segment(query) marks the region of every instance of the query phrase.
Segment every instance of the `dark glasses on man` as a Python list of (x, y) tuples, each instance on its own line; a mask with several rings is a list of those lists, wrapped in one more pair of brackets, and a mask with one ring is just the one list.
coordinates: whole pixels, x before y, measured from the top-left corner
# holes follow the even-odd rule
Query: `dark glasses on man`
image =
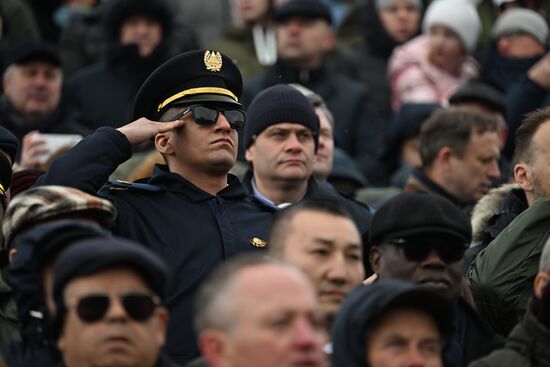
[(245, 126), (245, 114), (244, 110), (239, 108), (197, 105), (191, 105), (176, 115), (173, 120), (181, 119), (183, 116), (190, 112), (192, 113), (193, 119), (197, 124), (204, 126), (210, 126), (216, 124), (220, 112), (224, 115), (232, 129), (239, 129)]
[[(153, 295), (142, 293), (125, 293), (117, 296), (126, 313), (132, 320), (140, 322), (148, 320), (152, 315), (156, 307), (160, 305), (160, 298)], [(81, 297), (76, 304), (76, 312), (78, 316), (82, 321), (90, 323), (96, 322), (102, 320), (111, 306), (112, 294), (95, 293)]]
[(430, 240), (415, 238), (398, 238), (387, 241), (387, 242), (402, 249), (404, 255), (409, 261), (420, 262), (426, 259), (432, 251), (435, 251), (439, 258), (446, 263), (451, 263), (456, 262), (462, 259), (467, 248), (467, 245), (459, 241), (453, 241), (448, 239)]

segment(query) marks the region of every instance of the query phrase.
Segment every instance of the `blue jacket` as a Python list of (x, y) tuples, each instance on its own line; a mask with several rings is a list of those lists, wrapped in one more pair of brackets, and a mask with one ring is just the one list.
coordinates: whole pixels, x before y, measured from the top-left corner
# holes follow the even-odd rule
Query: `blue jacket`
[(64, 185), (78, 188), (89, 193), (96, 193), (100, 189), (99, 195), (112, 201), (117, 208), (118, 214), (113, 233), (132, 239), (145, 245), (162, 256), (174, 274), (174, 282), (171, 293), (167, 300), (167, 306), (171, 314), (167, 337), (166, 351), (173, 361), (182, 365), (199, 355), (193, 330), (193, 296), (199, 284), (214, 267), (228, 258), (242, 252), (263, 250), (252, 245), (252, 238), (266, 239), (269, 225), (275, 209), (249, 196), (246, 190), (237, 177), (229, 174), (227, 187), (214, 196), (200, 189), (179, 175), (169, 172), (165, 166), (156, 166), (152, 177), (135, 184), (112, 182), (101, 188), (118, 165), (131, 157), (131, 146), (126, 137), (113, 128), (102, 127), (84, 139), (66, 154), (54, 162), (48, 173), (38, 181), (38, 185)]

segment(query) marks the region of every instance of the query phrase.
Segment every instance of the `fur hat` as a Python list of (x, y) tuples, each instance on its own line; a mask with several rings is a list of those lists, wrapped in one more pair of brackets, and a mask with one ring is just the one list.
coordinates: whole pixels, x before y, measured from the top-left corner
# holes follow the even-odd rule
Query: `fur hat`
[(466, 52), (470, 53), (475, 49), (481, 30), (481, 22), (476, 9), (470, 2), (463, 0), (436, 0), (430, 4), (426, 12), (423, 23), (423, 30), (426, 34), (432, 26), (437, 25), (446, 26), (458, 35), (461, 40)]

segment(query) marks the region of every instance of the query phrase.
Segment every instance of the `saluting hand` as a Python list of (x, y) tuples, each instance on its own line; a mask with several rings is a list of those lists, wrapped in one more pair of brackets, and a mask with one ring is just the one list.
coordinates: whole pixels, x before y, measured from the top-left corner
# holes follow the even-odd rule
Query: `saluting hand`
[(159, 122), (150, 120), (143, 117), (117, 129), (120, 132), (124, 134), (132, 145), (136, 145), (144, 142), (156, 136), (155, 134), (167, 132), (173, 129), (185, 125), (185, 120), (178, 120), (166, 122)]

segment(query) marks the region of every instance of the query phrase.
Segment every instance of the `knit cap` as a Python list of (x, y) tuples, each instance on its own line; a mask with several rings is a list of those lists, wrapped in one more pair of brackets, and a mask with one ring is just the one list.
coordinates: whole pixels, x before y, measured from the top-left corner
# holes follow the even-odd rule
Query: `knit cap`
[(116, 208), (108, 201), (73, 188), (58, 186), (40, 186), (27, 190), (11, 200), (7, 208), (2, 226), (6, 245), (10, 246), (11, 241), (20, 233), (40, 223), (47, 221), (72, 217), (77, 218), (92, 218), (105, 227), (110, 227), (114, 222), (116, 215)]
[(251, 103), (247, 111), (247, 121), (245, 125), (244, 140), (244, 145), (246, 149), (254, 142), (255, 138), (267, 128), (272, 125), (280, 123), (293, 123), (300, 124), (310, 129), (314, 137), (315, 145), (315, 150), (317, 150), (320, 125), (319, 120), (312, 105), (304, 95), (296, 89), (290, 86), (282, 84), (278, 84), (263, 91), (256, 96)]
[[(379, 11), (383, 9), (392, 5), (396, 0), (375, 0), (375, 3), (377, 11)], [(412, 4), (419, 9), (423, 9), (423, 5), (421, 0), (407, 0), (408, 2)]]
[(446, 26), (458, 35), (461, 40), (466, 52), (470, 53), (475, 49), (481, 29), (481, 22), (476, 9), (469, 1), (461, 0), (436, 0), (430, 4), (426, 12), (423, 23), (423, 30), (426, 34), (432, 26), (437, 25)]
[(492, 34), (494, 39), (498, 39), (499, 37), (516, 33), (527, 33), (533, 36), (538, 42), (544, 46), (546, 46), (549, 32), (548, 26), (542, 15), (532, 10), (524, 8), (514, 8), (506, 11), (498, 17), (493, 27)]

